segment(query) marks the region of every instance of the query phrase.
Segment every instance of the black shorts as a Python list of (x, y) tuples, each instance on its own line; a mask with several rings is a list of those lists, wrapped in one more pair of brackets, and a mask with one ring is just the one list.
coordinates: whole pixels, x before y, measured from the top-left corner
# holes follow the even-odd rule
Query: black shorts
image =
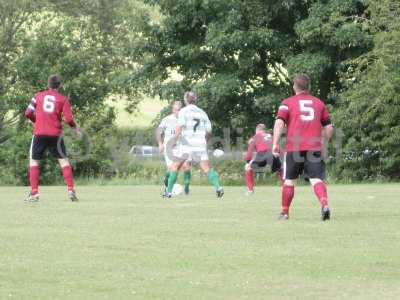
[(325, 163), (322, 156), (321, 151), (294, 151), (285, 153), (283, 165), (283, 175), (284, 179), (292, 180), (297, 178), (304, 173), (305, 178), (318, 178), (322, 180), (325, 178)]
[(61, 159), (67, 158), (66, 148), (64, 143), (63, 136), (38, 136), (34, 135), (32, 139), (30, 151), (30, 158), (34, 160), (41, 160), (47, 149), (51, 153), (54, 158)]
[(250, 163), (250, 167), (254, 170), (258, 168), (262, 168), (266, 166), (270, 166), (271, 168), (272, 173), (273, 173), (281, 169), (281, 162), (279, 157), (273, 156), (272, 152), (271, 151), (268, 151), (264, 152), (257, 152), (255, 158), (248, 163)]

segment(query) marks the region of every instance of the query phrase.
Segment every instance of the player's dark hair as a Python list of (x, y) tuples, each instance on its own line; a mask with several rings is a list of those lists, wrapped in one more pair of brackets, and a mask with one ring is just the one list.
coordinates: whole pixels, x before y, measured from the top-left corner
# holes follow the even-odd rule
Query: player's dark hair
[(61, 85), (61, 76), (56, 74), (55, 75), (51, 75), (48, 79), (48, 84), (49, 88), (54, 89), (58, 89)]
[(295, 76), (293, 80), (294, 84), (295, 88), (302, 91), (309, 91), (310, 89), (311, 81), (310, 77), (306, 74), (304, 73), (300, 73)]

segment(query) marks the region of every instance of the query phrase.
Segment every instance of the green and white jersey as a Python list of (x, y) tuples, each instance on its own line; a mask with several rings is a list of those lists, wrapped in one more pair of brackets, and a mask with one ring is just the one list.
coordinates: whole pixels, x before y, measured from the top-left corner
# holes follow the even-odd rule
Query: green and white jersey
[(164, 143), (165, 145), (174, 137), (176, 132), (176, 128), (178, 124), (178, 118), (173, 114), (171, 114), (162, 119), (162, 120), (159, 126), (158, 126), (162, 131), (164, 134)]
[(201, 109), (195, 105), (191, 104), (181, 109), (178, 116), (178, 123), (182, 128), (182, 143), (188, 146), (202, 150), (206, 149), (207, 144), (206, 137), (207, 133), (211, 133), (212, 128), (211, 123), (209, 119), (207, 114)]

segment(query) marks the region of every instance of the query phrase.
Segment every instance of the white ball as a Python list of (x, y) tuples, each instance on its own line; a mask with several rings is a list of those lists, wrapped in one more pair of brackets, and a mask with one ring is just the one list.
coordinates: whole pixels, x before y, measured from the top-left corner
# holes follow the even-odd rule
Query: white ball
[(183, 194), (183, 189), (182, 185), (178, 184), (174, 184), (172, 191), (172, 194), (175, 195), (179, 195)]
[(213, 156), (219, 158), (217, 157), (222, 157), (224, 155), (224, 151), (220, 149), (215, 149), (213, 152)]

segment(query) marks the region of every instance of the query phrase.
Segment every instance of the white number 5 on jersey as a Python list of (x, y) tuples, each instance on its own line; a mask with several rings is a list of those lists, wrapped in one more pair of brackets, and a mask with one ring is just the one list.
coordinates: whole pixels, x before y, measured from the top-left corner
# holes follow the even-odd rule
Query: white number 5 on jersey
[(315, 114), (313, 106), (312, 108), (313, 101), (311, 100), (300, 100), (299, 102), (301, 114), (301, 119), (304, 121), (310, 121), (314, 120)]
[(46, 95), (44, 98), (43, 107), (44, 112), (53, 113), (55, 109), (55, 104), (56, 98), (54, 96), (50, 95)]

